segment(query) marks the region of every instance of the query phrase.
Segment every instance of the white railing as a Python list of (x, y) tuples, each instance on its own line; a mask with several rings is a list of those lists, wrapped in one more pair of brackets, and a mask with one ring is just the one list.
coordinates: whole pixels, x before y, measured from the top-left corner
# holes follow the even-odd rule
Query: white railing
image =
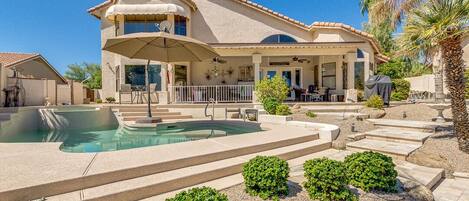
[(173, 86), (169, 87), (171, 95), (171, 103), (205, 103), (209, 102), (212, 97), (216, 103), (225, 102), (231, 102), (235, 103), (242, 102), (252, 102), (254, 86), (252, 85), (213, 85), (209, 86)]

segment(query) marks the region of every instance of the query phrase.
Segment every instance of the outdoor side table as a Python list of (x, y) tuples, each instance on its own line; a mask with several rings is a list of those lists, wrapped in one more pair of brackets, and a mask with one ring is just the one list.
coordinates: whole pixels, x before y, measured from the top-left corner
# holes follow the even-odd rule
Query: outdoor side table
[(243, 120), (246, 121), (246, 118), (249, 118), (250, 113), (251, 115), (255, 115), (256, 121), (258, 121), (258, 116), (259, 112), (258, 109), (245, 109), (244, 112), (243, 116)]

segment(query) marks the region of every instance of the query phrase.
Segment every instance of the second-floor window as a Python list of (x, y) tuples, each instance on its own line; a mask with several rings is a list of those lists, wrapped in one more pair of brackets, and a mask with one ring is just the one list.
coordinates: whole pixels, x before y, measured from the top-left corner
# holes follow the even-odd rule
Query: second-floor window
[(168, 18), (164, 15), (155, 15), (157, 16), (149, 15), (140, 15), (132, 16), (130, 15), (125, 17), (124, 30), (124, 34), (138, 33), (143, 32), (160, 32), (159, 25), (162, 21), (168, 20), (166, 19)]
[(175, 34), (178, 35), (187, 36), (187, 18), (186, 18), (182, 16), (175, 16)]

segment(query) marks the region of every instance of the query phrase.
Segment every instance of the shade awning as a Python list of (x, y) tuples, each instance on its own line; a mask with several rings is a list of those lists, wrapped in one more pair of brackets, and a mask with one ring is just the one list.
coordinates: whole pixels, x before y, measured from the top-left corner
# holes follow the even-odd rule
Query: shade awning
[(138, 4), (134, 5), (114, 5), (109, 8), (106, 12), (105, 17), (112, 20), (115, 16), (122, 15), (159, 15), (157, 14), (165, 15), (172, 14), (181, 16), (189, 18), (189, 15), (183, 7), (175, 4)]

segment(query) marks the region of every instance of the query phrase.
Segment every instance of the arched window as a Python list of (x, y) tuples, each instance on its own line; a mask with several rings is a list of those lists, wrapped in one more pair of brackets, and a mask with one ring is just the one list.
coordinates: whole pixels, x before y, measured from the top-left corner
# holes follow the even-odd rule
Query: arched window
[(268, 37), (261, 41), (261, 43), (265, 43), (263, 44), (270, 43), (297, 43), (297, 41), (293, 38), (287, 35), (279, 34), (275, 34), (277, 35), (272, 35)]
[(357, 58), (365, 58), (364, 52), (360, 49), (357, 49)]

